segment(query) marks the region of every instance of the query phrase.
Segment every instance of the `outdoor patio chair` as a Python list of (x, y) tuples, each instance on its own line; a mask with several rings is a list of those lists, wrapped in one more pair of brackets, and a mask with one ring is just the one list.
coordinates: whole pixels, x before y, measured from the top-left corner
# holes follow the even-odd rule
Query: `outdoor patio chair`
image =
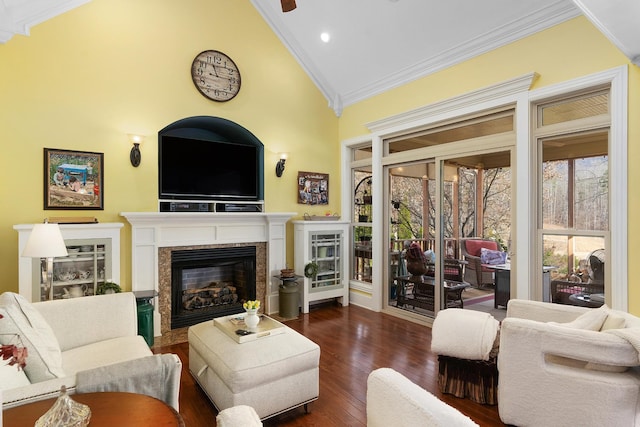
[(551, 300), (555, 303), (575, 305), (577, 303), (572, 299), (572, 295), (581, 295), (604, 294), (605, 290), (604, 276), (605, 274), (605, 249), (598, 249), (591, 252), (586, 258), (588, 275), (581, 279), (583, 280), (566, 278), (553, 280), (550, 286)]
[(461, 239), (461, 250), (463, 255), (463, 259), (467, 262), (464, 269), (464, 280), (473, 286), (477, 287), (490, 286), (494, 286), (494, 270), (484, 266), (481, 261), (481, 252), (483, 248), (495, 251), (500, 251), (501, 249), (496, 241), (490, 239), (474, 238)]
[[(460, 282), (465, 282), (463, 275), (464, 268), (463, 268), (466, 263), (467, 262), (455, 259), (444, 259), (444, 268), (443, 272), (444, 276), (444, 280), (448, 280)], [(430, 263), (429, 269), (426, 275), (429, 276), (434, 277), (435, 273), (435, 265)]]

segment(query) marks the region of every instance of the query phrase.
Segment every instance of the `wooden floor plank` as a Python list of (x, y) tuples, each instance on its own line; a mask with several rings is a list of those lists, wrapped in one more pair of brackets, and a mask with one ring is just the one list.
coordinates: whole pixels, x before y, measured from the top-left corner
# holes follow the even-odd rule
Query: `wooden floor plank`
[[(477, 404), (469, 400), (441, 394), (437, 385), (437, 356), (430, 352), (431, 334), (430, 328), (380, 313), (376, 313), (356, 306), (342, 307), (336, 303), (313, 307), (310, 313), (284, 323), (306, 336), (321, 347), (320, 367), (320, 398), (309, 405), (309, 413), (305, 413), (302, 407), (263, 422), (268, 427), (278, 426), (289, 427), (312, 426), (347, 426), (366, 427), (366, 380), (372, 370), (382, 367), (390, 367), (402, 373), (411, 380), (470, 417), (482, 427), (505, 426), (498, 417), (497, 407)], [(183, 362), (180, 396), (180, 410), (186, 425), (191, 427), (215, 426), (216, 410), (188, 372), (188, 343), (183, 343), (154, 346), (155, 353), (176, 353)]]

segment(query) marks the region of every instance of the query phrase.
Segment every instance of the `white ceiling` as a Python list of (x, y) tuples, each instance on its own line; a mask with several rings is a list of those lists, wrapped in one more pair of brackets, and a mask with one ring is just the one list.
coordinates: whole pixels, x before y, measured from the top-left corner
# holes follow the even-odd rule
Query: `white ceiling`
[[(297, 9), (283, 14), (279, 0), (251, 0), (252, 3), (318, 86), (337, 115), (347, 106), (410, 81), (440, 70), (578, 16), (583, 13), (630, 58), (640, 55), (640, 0), (430, 0), (297, 0)], [(319, 39), (322, 32), (331, 33), (331, 42), (325, 43)]]
[[(297, 0), (297, 9), (283, 14), (279, 0), (251, 0), (252, 3), (317, 84), (328, 100), (331, 107), (339, 114), (342, 108), (376, 94), (465, 60), (579, 15), (579, 11), (570, 0), (482, 0)], [(325, 43), (320, 40), (320, 34), (325, 31), (331, 33), (331, 42)]]
[[(640, 0), (332, 0), (297, 0), (297, 9), (283, 14), (279, 0), (250, 0), (254, 6), (320, 89), (337, 115), (347, 106), (397, 86), (445, 68), (583, 14), (637, 65), (640, 61)], [(89, 1), (85, 0), (0, 0), (0, 42), (7, 42), (16, 34), (28, 35), (30, 27)], [(329, 44), (320, 40), (322, 31), (332, 35)]]
[(29, 35), (30, 28), (44, 21), (88, 2), (91, 0), (0, 0), (0, 43), (5, 43), (17, 34), (24, 35)]

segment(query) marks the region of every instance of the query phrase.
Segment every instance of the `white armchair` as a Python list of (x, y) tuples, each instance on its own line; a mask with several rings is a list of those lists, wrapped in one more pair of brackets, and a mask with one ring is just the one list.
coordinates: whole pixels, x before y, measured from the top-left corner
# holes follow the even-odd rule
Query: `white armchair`
[(635, 426), (640, 425), (640, 378), (638, 349), (631, 344), (634, 339), (623, 339), (621, 331), (631, 332), (630, 337), (640, 332), (640, 319), (627, 313), (609, 309), (605, 306), (599, 309), (594, 309), (522, 300), (511, 300), (508, 305), (507, 316), (501, 326), (498, 362), (499, 379), (498, 396), (499, 415), (504, 423), (521, 426)]

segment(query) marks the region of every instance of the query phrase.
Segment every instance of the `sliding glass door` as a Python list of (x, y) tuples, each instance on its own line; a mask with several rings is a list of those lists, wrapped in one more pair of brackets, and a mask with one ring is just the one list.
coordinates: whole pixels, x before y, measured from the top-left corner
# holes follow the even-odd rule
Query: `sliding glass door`
[[(389, 259), (388, 306), (419, 315), (433, 317), (441, 308), (454, 307), (490, 311), (496, 309), (495, 286), (496, 269), (470, 259), (472, 254), (480, 260), (480, 247), (470, 255), (462, 245), (469, 240), (488, 241), (487, 248), (503, 254), (499, 262), (501, 285), (505, 290), (507, 300), (510, 293), (510, 269), (507, 256), (511, 239), (511, 150), (503, 150), (454, 156), (449, 153), (422, 160), (393, 165), (386, 168), (388, 180), (388, 213)], [(426, 272), (414, 272), (411, 267), (418, 256), (427, 265)], [(482, 281), (468, 279), (476, 276), (475, 268), (481, 268), (477, 273), (491, 279)], [(466, 140), (467, 146), (476, 146), (477, 141)], [(503, 136), (498, 139), (506, 143), (512, 138)]]

